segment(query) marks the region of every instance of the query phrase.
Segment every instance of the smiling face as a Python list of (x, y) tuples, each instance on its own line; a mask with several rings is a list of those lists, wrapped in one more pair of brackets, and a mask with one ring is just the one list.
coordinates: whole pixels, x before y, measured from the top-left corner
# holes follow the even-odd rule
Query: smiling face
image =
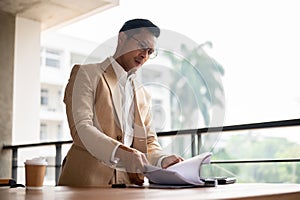
[(123, 67), (125, 71), (136, 70), (142, 66), (149, 58), (152, 53), (152, 56), (155, 52), (154, 53), (156, 42), (156, 37), (150, 32), (146, 29), (142, 28), (139, 32), (133, 35), (127, 35), (123, 32), (119, 32), (118, 44), (116, 52), (114, 56), (114, 57), (119, 64)]

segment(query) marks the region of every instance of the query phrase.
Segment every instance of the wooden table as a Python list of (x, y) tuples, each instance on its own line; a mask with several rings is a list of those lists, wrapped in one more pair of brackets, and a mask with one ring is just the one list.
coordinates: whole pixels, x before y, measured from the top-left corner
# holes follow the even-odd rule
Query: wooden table
[(169, 200), (210, 199), (241, 199), (245, 200), (250, 199), (262, 199), (267, 200), (271, 199), (300, 200), (300, 184), (244, 184), (234, 183), (236, 184), (224, 185), (218, 185), (217, 187), (201, 188), (170, 189), (156, 189), (145, 187), (147, 188), (121, 188), (99, 187), (64, 187), (60, 186), (56, 187), (45, 186), (42, 190), (27, 190), (23, 188), (0, 188), (0, 200), (39, 200), (43, 199), (48, 200), (56, 199), (63, 200), (106, 200), (118, 200), (122, 199), (135, 200), (149, 199), (162, 200)]

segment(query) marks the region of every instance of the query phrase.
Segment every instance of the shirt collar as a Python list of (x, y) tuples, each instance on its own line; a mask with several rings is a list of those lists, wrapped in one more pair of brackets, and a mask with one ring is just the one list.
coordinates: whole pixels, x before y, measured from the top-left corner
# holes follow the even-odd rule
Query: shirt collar
[(116, 75), (118, 80), (119, 80), (120, 84), (124, 86), (126, 82), (126, 80), (129, 76), (133, 76), (134, 79), (135, 75), (135, 72), (131, 71), (127, 73), (119, 63), (111, 56), (112, 57), (109, 57), (110, 60), (112, 64), (113, 69)]
[(121, 85), (125, 85), (126, 80), (127, 76), (127, 73), (119, 63), (111, 56), (112, 57), (109, 57), (110, 60), (112, 64), (113, 69), (116, 75), (118, 80), (121, 84)]

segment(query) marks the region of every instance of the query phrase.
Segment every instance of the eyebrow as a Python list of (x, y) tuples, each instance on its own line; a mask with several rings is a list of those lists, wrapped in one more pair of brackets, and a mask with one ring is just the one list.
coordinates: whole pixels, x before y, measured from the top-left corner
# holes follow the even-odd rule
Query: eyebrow
[(156, 47), (155, 42), (155, 41), (151, 44), (154, 46), (150, 47), (149, 43), (150, 44), (152, 43), (148, 41), (150, 40), (137, 38), (133, 36), (131, 37), (139, 42), (144, 43), (146, 44), (148, 48), (152, 48), (155, 49), (155, 45)]

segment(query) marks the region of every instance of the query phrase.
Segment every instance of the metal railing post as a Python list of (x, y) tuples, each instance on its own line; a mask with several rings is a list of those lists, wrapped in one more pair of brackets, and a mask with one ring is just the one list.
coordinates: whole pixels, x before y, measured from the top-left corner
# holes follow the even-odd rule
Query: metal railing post
[(59, 177), (60, 173), (61, 163), (61, 158), (62, 146), (63, 145), (59, 144), (54, 145), (56, 146), (56, 151), (55, 166), (55, 183), (57, 186)]
[(193, 158), (196, 154), (196, 143), (195, 138), (196, 140), (196, 134), (194, 133), (192, 134), (191, 135), (191, 153)]
[(198, 141), (197, 145), (198, 149), (198, 154), (200, 154), (200, 152), (202, 144), (202, 134), (203, 133), (199, 132), (197, 134), (197, 143)]
[(18, 161), (18, 148), (13, 148), (12, 151), (12, 178), (17, 181), (17, 177)]

